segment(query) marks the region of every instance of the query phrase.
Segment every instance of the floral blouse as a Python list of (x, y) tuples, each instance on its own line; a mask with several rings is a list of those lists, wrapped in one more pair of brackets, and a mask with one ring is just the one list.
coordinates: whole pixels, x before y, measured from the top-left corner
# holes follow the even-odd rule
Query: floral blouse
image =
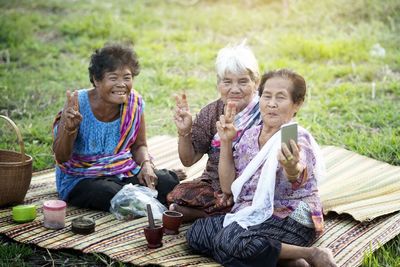
[[(285, 175), (282, 167), (278, 164), (276, 175), (274, 201), (274, 215), (280, 218), (285, 218), (294, 212), (301, 202), (305, 202), (311, 211), (311, 216), (316, 232), (323, 232), (323, 220), (322, 207), (318, 192), (317, 181), (314, 176), (315, 161), (315, 154), (310, 144), (310, 133), (299, 127), (298, 138), (298, 143), (300, 146), (300, 164), (306, 168), (304, 170), (295, 182), (291, 183)], [(262, 127), (261, 125), (247, 130), (238, 144), (234, 153), (234, 160), (236, 171), (236, 177), (239, 177), (246, 167), (262, 148), (259, 147), (258, 140)], [(249, 180), (245, 182), (236, 202), (233, 207), (231, 213), (251, 205), (256, 189), (261, 172), (262, 165)]]

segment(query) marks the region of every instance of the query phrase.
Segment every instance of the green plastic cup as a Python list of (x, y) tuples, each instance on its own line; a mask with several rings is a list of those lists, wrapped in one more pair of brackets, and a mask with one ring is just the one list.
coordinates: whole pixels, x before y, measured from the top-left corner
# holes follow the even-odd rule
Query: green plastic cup
[(21, 223), (29, 222), (34, 220), (35, 219), (37, 214), (36, 207), (35, 205), (19, 205), (12, 208), (12, 217), (14, 222)]

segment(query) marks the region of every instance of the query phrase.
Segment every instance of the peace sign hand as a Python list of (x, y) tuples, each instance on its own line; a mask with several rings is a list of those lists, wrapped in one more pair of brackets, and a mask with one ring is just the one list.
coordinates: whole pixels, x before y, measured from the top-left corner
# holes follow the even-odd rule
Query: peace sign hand
[(176, 105), (174, 117), (174, 121), (178, 130), (178, 133), (183, 136), (187, 135), (191, 130), (192, 126), (192, 116), (190, 113), (189, 107), (185, 93), (184, 93), (180, 96), (182, 97), (176, 96), (175, 95)]
[(227, 107), (226, 105), (225, 115), (221, 115), (219, 120), (216, 124), (217, 130), (221, 140), (226, 141), (231, 141), (236, 137), (237, 131), (233, 123), (236, 113), (236, 104), (232, 102), (228, 102)]
[(65, 130), (72, 132), (76, 130), (79, 126), (82, 120), (82, 116), (79, 112), (78, 91), (76, 90), (72, 93), (68, 90), (67, 89), (66, 95), (67, 99), (61, 116), (62, 120), (63, 121)]

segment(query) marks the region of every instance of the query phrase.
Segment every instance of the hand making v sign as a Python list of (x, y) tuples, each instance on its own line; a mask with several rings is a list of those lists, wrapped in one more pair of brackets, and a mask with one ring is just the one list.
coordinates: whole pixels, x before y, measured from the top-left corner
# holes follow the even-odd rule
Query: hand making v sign
[(236, 107), (235, 103), (231, 102), (228, 102), (226, 106), (225, 115), (221, 115), (219, 120), (216, 124), (217, 130), (221, 140), (230, 141), (232, 141), (235, 137), (237, 133), (237, 131), (234, 125), (234, 121), (236, 113)]
[(67, 90), (66, 95), (67, 99), (61, 116), (62, 118), (62, 123), (65, 131), (71, 134), (76, 132), (76, 131), (80, 124), (82, 120), (82, 116), (79, 112), (78, 91), (75, 90), (72, 94), (69, 90)]
[(186, 136), (190, 133), (192, 126), (192, 116), (190, 113), (189, 107), (185, 93), (181, 93), (183, 94), (180, 96), (175, 96), (176, 103), (176, 107), (174, 117), (174, 121), (177, 127), (178, 133), (181, 136)]

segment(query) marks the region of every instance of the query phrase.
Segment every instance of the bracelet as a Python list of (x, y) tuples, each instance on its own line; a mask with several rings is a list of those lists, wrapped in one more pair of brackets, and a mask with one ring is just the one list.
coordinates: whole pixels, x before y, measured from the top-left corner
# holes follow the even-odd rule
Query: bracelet
[(68, 130), (65, 126), (64, 124), (63, 127), (64, 131), (68, 134), (66, 135), (72, 135), (76, 133), (77, 132), (77, 128), (76, 128), (73, 130)]
[(290, 175), (286, 173), (286, 177), (290, 180), (294, 178), (298, 178), (299, 174), (298, 172), (296, 175)]
[(190, 135), (191, 133), (191, 131), (187, 132), (189, 133), (183, 134), (182, 135), (179, 131), (177, 132), (179, 137), (186, 137)]
[(144, 159), (140, 165), (140, 168), (142, 168), (144, 164), (144, 163), (149, 162), (150, 162), (151, 165), (154, 170), (155, 168), (155, 166), (153, 162), (149, 159), (145, 159), (145, 161)]
[(304, 170), (305, 169), (304, 167), (300, 165), (300, 169), (297, 170), (297, 174), (295, 174), (289, 175), (285, 169), (285, 174), (288, 179), (290, 180), (295, 178), (297, 179)]

